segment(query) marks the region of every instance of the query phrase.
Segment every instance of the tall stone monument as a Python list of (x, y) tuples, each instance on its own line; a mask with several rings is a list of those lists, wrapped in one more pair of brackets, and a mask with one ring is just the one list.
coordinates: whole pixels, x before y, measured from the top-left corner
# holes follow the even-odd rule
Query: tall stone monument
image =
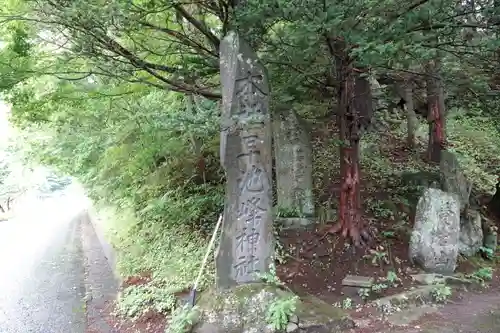
[(296, 211), (299, 215), (298, 217), (314, 217), (314, 211), (312, 165), (312, 151), (310, 134), (307, 130), (303, 120), (292, 110), (279, 112), (273, 123), (274, 127), (274, 142), (276, 165), (277, 191), (278, 207), (290, 211)]
[(218, 289), (226, 289), (241, 284), (259, 281), (258, 273), (264, 273), (269, 269), (274, 249), (274, 243), (272, 229), (273, 220), (272, 209), (272, 171), (271, 124), (269, 108), (269, 88), (265, 69), (247, 43), (234, 32), (230, 32), (222, 41), (220, 47), (220, 72), (222, 88), (221, 143), (221, 162), (227, 176), (225, 206), (221, 240), (216, 257), (216, 283)]

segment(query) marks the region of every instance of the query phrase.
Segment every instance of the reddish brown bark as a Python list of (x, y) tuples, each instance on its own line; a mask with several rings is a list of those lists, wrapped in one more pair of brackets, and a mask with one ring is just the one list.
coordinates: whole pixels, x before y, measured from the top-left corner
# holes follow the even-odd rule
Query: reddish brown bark
[(338, 222), (326, 232), (331, 233), (335, 233), (339, 232), (345, 237), (349, 237), (356, 246), (362, 246), (369, 238), (368, 233), (361, 217), (360, 184), (359, 151), (360, 127), (360, 114), (369, 114), (368, 110), (358, 110), (363, 105), (369, 105), (361, 100), (359, 100), (369, 98), (365, 95), (357, 96), (355, 87), (359, 74), (352, 68), (352, 60), (347, 56), (344, 46), (337, 42), (336, 47), (337, 77), (340, 83), (338, 99), (339, 108), (337, 114), (337, 123), (339, 127), (340, 153), (341, 189), (340, 194)]
[(442, 91), (440, 88), (440, 83), (438, 61), (437, 61), (427, 63), (426, 70), (428, 75), (426, 85), (427, 83), (427, 97), (429, 112), (428, 111), (429, 136), (427, 154), (429, 160), (435, 162), (440, 162), (441, 152), (445, 145), (444, 116), (445, 115), (444, 108), (444, 103), (440, 102)]
[(435, 162), (439, 162), (440, 160), (441, 151), (444, 146), (444, 141), (443, 122), (440, 114), (438, 104), (436, 100), (436, 103), (430, 104), (429, 105), (430, 110), (429, 115), (429, 131), (428, 152), (427, 150), (429, 160)]
[(364, 241), (362, 236), (365, 232), (361, 217), (360, 186), (359, 160), (358, 159), (359, 152), (357, 143), (354, 147), (341, 147), (341, 176), (342, 178), (339, 205), (339, 221), (331, 230), (331, 232), (341, 232), (343, 237), (350, 237), (355, 245), (361, 245)]

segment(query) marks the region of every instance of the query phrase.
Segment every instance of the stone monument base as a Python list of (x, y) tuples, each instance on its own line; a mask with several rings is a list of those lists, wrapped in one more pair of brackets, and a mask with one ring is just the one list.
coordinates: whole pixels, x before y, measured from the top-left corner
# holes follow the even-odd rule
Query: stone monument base
[(314, 218), (304, 217), (290, 217), (286, 218), (278, 218), (274, 221), (284, 229), (304, 229), (313, 228), (317, 225), (315, 225), (315, 220)]
[[(201, 294), (197, 303), (198, 314), (197, 320), (191, 332), (202, 333), (272, 333), (276, 332), (270, 323), (266, 321), (270, 305), (277, 300), (291, 297), (295, 294), (275, 286), (261, 283), (253, 283), (239, 286), (224, 292), (207, 291)], [(313, 296), (306, 296), (298, 299), (296, 303), (296, 310), (288, 319), (285, 331), (288, 333), (297, 332), (337, 333), (354, 327), (354, 323), (341, 309), (330, 305)]]

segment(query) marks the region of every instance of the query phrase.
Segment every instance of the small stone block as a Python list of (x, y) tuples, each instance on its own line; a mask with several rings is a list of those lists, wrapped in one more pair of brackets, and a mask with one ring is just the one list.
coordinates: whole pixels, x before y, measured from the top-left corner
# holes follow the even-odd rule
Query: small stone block
[(289, 322), (292, 323), (297, 324), (299, 323), (299, 319), (297, 315), (292, 315), (291, 317), (290, 315)]
[(346, 286), (350, 286), (364, 288), (371, 288), (371, 285), (372, 287), (374, 281), (373, 277), (368, 277), (352, 275), (348, 275), (342, 280), (342, 285)]
[(275, 220), (275, 223), (279, 225), (284, 229), (306, 229), (315, 227), (315, 220), (312, 218), (302, 218), (296, 217), (294, 218), (279, 218)]
[(445, 279), (443, 275), (439, 274), (431, 273), (419, 273), (421, 274), (417, 274), (411, 275), (412, 279), (417, 282), (424, 285), (429, 285), (445, 283)]
[(346, 297), (350, 298), (351, 299), (356, 303), (363, 303), (363, 299), (360, 294), (360, 289), (366, 289), (368, 288), (363, 288), (348, 286), (343, 286), (341, 290), (342, 294)]
[(287, 327), (286, 328), (286, 333), (291, 333), (298, 332), (300, 330), (298, 324), (294, 323), (290, 323), (292, 322), (288, 323)]

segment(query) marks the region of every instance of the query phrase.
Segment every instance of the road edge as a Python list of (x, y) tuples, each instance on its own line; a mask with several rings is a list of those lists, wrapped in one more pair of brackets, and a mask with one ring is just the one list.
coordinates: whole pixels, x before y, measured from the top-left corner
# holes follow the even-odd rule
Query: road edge
[(110, 265), (109, 260), (99, 239), (99, 233), (95, 230), (92, 218), (88, 210), (84, 210), (79, 215), (82, 231), (82, 240), (84, 257), (85, 275), (85, 285), (86, 291), (85, 296), (87, 320), (87, 327), (85, 333), (118, 333), (117, 331), (107, 319), (114, 307), (119, 288), (119, 284), (116, 278), (114, 271)]

